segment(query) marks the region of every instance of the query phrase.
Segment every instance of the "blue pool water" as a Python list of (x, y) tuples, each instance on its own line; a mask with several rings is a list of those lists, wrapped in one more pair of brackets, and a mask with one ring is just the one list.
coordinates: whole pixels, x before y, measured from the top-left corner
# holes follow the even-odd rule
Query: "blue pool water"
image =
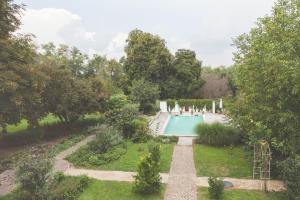
[(195, 136), (196, 134), (195, 130), (196, 126), (200, 123), (203, 123), (203, 117), (201, 116), (171, 116), (166, 128), (165, 127), (164, 134), (167, 135), (188, 136)]

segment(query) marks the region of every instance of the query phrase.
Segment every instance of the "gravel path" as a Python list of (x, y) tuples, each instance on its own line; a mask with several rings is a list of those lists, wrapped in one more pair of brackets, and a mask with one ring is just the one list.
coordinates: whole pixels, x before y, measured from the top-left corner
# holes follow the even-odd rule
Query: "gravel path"
[[(208, 187), (208, 177), (196, 177), (196, 172), (193, 157), (192, 137), (180, 137), (178, 143), (175, 147), (172, 159), (171, 169), (169, 174), (161, 173), (162, 181), (163, 183), (167, 183), (167, 187), (164, 200), (197, 200), (197, 187)], [(62, 171), (65, 175), (74, 176), (85, 175), (99, 180), (122, 181), (133, 182), (134, 180), (133, 176), (137, 173), (133, 172), (113, 171), (105, 171), (85, 169), (80, 169), (76, 168), (70, 163), (64, 159), (69, 155), (75, 152), (82, 146), (95, 139), (95, 135), (91, 135), (75, 145), (57, 155), (54, 160), (54, 167), (56, 171)], [(233, 189), (259, 190), (263, 190), (263, 181), (259, 180), (228, 178), (223, 179), (232, 182), (234, 186)], [(0, 196), (6, 194), (14, 188), (14, 178), (15, 170), (8, 170), (0, 174)], [(269, 191), (278, 191), (285, 190), (282, 181), (269, 180), (267, 183)]]
[(16, 186), (15, 185), (15, 179), (14, 181), (15, 175), (15, 170), (7, 170), (0, 174), (0, 197), (5, 195), (12, 191)]
[(197, 187), (195, 183), (196, 176), (196, 172), (194, 164), (193, 155), (192, 142), (192, 138), (180, 137), (178, 143), (175, 147), (173, 155), (170, 173), (164, 200), (197, 200)]
[(68, 156), (75, 152), (81, 147), (85, 145), (89, 142), (95, 139), (97, 137), (94, 135), (92, 135), (85, 138), (85, 139), (78, 143), (66, 150), (58, 154), (54, 159), (54, 167), (55, 171), (61, 171), (63, 172), (71, 168), (73, 168), (73, 165), (64, 159)]

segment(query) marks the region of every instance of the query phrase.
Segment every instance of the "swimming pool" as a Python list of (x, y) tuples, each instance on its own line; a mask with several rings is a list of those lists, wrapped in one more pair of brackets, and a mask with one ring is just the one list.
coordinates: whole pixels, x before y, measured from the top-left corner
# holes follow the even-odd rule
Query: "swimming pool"
[(164, 131), (164, 135), (168, 135), (185, 136), (195, 136), (197, 135), (195, 130), (196, 126), (200, 123), (203, 123), (203, 117), (201, 116), (171, 116), (171, 117)]

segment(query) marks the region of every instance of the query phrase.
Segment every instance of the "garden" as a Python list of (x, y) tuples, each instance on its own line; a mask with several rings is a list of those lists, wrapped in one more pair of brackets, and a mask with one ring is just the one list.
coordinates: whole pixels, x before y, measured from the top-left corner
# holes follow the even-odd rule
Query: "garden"
[[(155, 200), (168, 199), (171, 191), (180, 193), (185, 189), (184, 182), (196, 186), (195, 180), (208, 178), (208, 187), (198, 187), (197, 191), (187, 191), (187, 195), (198, 195), (199, 199), (221, 200), (238, 199), (277, 200), (281, 199), (294, 200), (300, 199), (300, 100), (300, 61), (299, 0), (277, 0), (269, 15), (258, 19), (251, 31), (235, 38), (233, 42), (236, 49), (233, 66), (212, 68), (204, 66), (195, 51), (188, 49), (178, 49), (174, 54), (169, 50), (164, 39), (159, 36), (136, 29), (129, 32), (124, 50), (124, 56), (119, 60), (109, 58), (103, 55), (87, 55), (77, 48), (63, 44), (48, 43), (39, 45), (35, 44), (32, 34), (18, 34), (25, 6), (10, 0), (1, 0), (0, 8), (0, 64), (0, 200), (90, 200), (98, 198), (110, 200), (143, 199)], [(196, 128), (197, 137), (192, 141), (193, 145), (176, 145), (181, 138), (158, 135), (149, 126), (149, 122), (159, 114), (159, 100), (166, 100), (168, 111), (174, 110), (176, 103), (181, 107), (192, 107), (195, 112), (212, 110), (212, 102), (217, 98), (224, 98), (224, 106), (216, 105), (217, 115), (224, 114), (230, 119), (228, 123), (200, 123)], [(280, 180), (285, 190), (276, 192), (268, 191), (266, 186), (261, 191), (244, 189), (225, 189), (223, 179), (230, 178), (251, 182), (255, 178), (271, 181)], [(77, 176), (63, 174), (67, 171), (83, 170), (101, 172), (118, 172), (126, 174), (134, 174), (129, 181), (108, 181), (85, 175)], [(214, 92), (204, 95), (202, 88), (205, 83), (204, 76), (213, 74), (221, 79), (226, 79), (226, 87), (230, 90), (226, 95), (216, 96)], [(58, 157), (69, 150), (73, 151), (61, 160), (71, 168), (56, 171)], [(261, 155), (267, 162), (253, 158), (258, 144), (261, 150)], [(253, 177), (253, 170), (255, 166), (260, 169), (258, 177)], [(175, 174), (177, 166), (188, 172)], [(163, 180), (163, 175), (169, 176), (168, 182)], [(190, 166), (195, 163), (195, 169)], [(263, 171), (266, 167), (271, 170)]]

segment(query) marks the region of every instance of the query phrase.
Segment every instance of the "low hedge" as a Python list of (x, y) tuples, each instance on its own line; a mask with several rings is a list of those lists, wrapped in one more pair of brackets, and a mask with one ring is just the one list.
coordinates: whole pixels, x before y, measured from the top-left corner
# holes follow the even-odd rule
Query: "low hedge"
[(234, 145), (240, 143), (241, 137), (240, 131), (238, 129), (228, 125), (224, 125), (219, 123), (207, 124), (201, 123), (196, 127), (196, 131), (198, 135), (198, 142), (201, 143), (209, 145), (217, 146), (221, 146)]

